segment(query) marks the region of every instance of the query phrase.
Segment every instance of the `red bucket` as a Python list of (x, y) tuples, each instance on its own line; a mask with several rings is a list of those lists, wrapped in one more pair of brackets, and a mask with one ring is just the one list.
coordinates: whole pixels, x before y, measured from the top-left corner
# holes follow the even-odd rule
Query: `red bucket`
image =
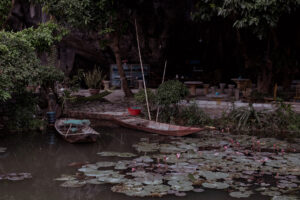
[(141, 113), (141, 109), (139, 108), (134, 108), (136, 107), (132, 108), (128, 108), (128, 111), (130, 115), (136, 116), (140, 114)]

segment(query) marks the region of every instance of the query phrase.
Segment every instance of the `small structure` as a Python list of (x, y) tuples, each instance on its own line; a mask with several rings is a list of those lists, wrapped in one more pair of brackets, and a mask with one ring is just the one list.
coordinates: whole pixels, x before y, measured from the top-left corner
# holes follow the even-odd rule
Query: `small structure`
[(201, 85), (204, 83), (200, 81), (187, 81), (183, 83), (188, 86), (190, 90), (190, 94), (193, 96), (196, 96), (196, 87)]

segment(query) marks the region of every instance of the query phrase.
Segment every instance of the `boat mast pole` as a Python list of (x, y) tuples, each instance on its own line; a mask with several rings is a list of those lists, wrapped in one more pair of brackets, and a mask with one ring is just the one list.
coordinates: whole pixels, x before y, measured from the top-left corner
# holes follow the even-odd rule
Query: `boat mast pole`
[(137, 22), (135, 18), (135, 21), (136, 34), (138, 49), (139, 55), (139, 59), (140, 61), (142, 74), (144, 87), (146, 102), (147, 106), (148, 116), (149, 120), (151, 120), (151, 116), (150, 111), (148, 99), (147, 90), (145, 81), (144, 72), (142, 59), (141, 55), (140, 46), (138, 33)]
[[(162, 83), (164, 83), (166, 69), (167, 63), (167, 59), (165, 62), (163, 74)], [(158, 121), (159, 111), (160, 111), (160, 107), (158, 107), (156, 117), (156, 123)]]

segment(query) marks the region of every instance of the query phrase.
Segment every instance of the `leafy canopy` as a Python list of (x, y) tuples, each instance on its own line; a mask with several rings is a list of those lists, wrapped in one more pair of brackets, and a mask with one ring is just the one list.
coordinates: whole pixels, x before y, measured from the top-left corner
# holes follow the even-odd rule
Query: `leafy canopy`
[(255, 34), (260, 38), (264, 37), (270, 28), (276, 27), (279, 21), (280, 17), (286, 14), (290, 14), (291, 12), (296, 10), (300, 5), (300, 0), (198, 0), (195, 7), (195, 10), (192, 14), (192, 19), (202, 21), (210, 21), (214, 17), (220, 17), (228, 19), (232, 21), (232, 26), (239, 29), (242, 28), (248, 28)]
[(16, 33), (12, 32), (0, 31), (0, 101), (5, 101), (12, 97), (12, 93), (21, 93), (28, 84), (48, 84), (51, 78), (51, 82), (62, 77), (62, 72), (57, 71), (55, 67), (40, 66), (40, 61), (36, 54), (36, 50), (41, 51), (49, 49), (55, 42), (59, 41), (66, 32), (60, 30), (59, 26), (50, 22), (49, 23), (43, 24), (36, 29), (30, 28)]
[(12, 4), (12, 1), (10, 0), (1, 0), (0, 3), (0, 27), (2, 27), (5, 23), (9, 14)]
[(110, 33), (117, 30), (120, 31), (125, 24), (124, 21), (128, 19), (120, 17), (124, 12), (131, 13), (131, 8), (130, 10), (128, 6), (131, 1), (113, 0), (36, 0), (36, 2), (40, 3), (47, 12), (55, 17), (57, 21), (67, 26), (71, 26), (73, 28), (79, 28), (91, 30), (101, 30), (100, 33), (103, 34)]

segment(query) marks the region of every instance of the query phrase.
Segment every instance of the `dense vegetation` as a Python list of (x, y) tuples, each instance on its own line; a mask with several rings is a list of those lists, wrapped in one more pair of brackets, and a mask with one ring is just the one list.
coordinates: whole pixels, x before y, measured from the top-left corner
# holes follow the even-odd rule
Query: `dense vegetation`
[(42, 24), (36, 28), (30, 28), (17, 32), (9, 32), (4, 30), (0, 31), (0, 70), (1, 74), (0, 79), (0, 91), (1, 113), (4, 118), (1, 119), (7, 127), (5, 128), (21, 130), (35, 128), (41, 124), (36, 122), (36, 115), (38, 111), (37, 106), (39, 99), (26, 89), (29, 86), (37, 87), (39, 85), (44, 92), (42, 92), (45, 98), (48, 98), (49, 88), (54, 88), (55, 81), (63, 79), (63, 74), (61, 70), (49, 65), (41, 65), (41, 63), (37, 53), (50, 52), (51, 47), (57, 42), (61, 40), (63, 36), (67, 33), (57, 25), (55, 23), (49, 22), (50, 23)]
[[(244, 60), (244, 68), (254, 68), (257, 72), (257, 81), (258, 91), (266, 93), (270, 91), (274, 78), (274, 72), (279, 71), (279, 68), (283, 65), (287, 66), (287, 64), (283, 64), (282, 61), (289, 62), (282, 56), (287, 54), (281, 51), (279, 39), (280, 34), (277, 28), (281, 19), (295, 12), (300, 6), (300, 0), (248, 0), (244, 1), (228, 0), (199, 0), (196, 4), (192, 17), (196, 21), (204, 22), (208, 21), (213, 22), (220, 18), (224, 20), (224, 23), (229, 24), (233, 27), (237, 39), (240, 46), (241, 54)], [(256, 36), (259, 40), (254, 41), (260, 49), (252, 47), (253, 40), (250, 35)], [(294, 64), (299, 66), (296, 61)], [(282, 49), (287, 48), (284, 45)]]

